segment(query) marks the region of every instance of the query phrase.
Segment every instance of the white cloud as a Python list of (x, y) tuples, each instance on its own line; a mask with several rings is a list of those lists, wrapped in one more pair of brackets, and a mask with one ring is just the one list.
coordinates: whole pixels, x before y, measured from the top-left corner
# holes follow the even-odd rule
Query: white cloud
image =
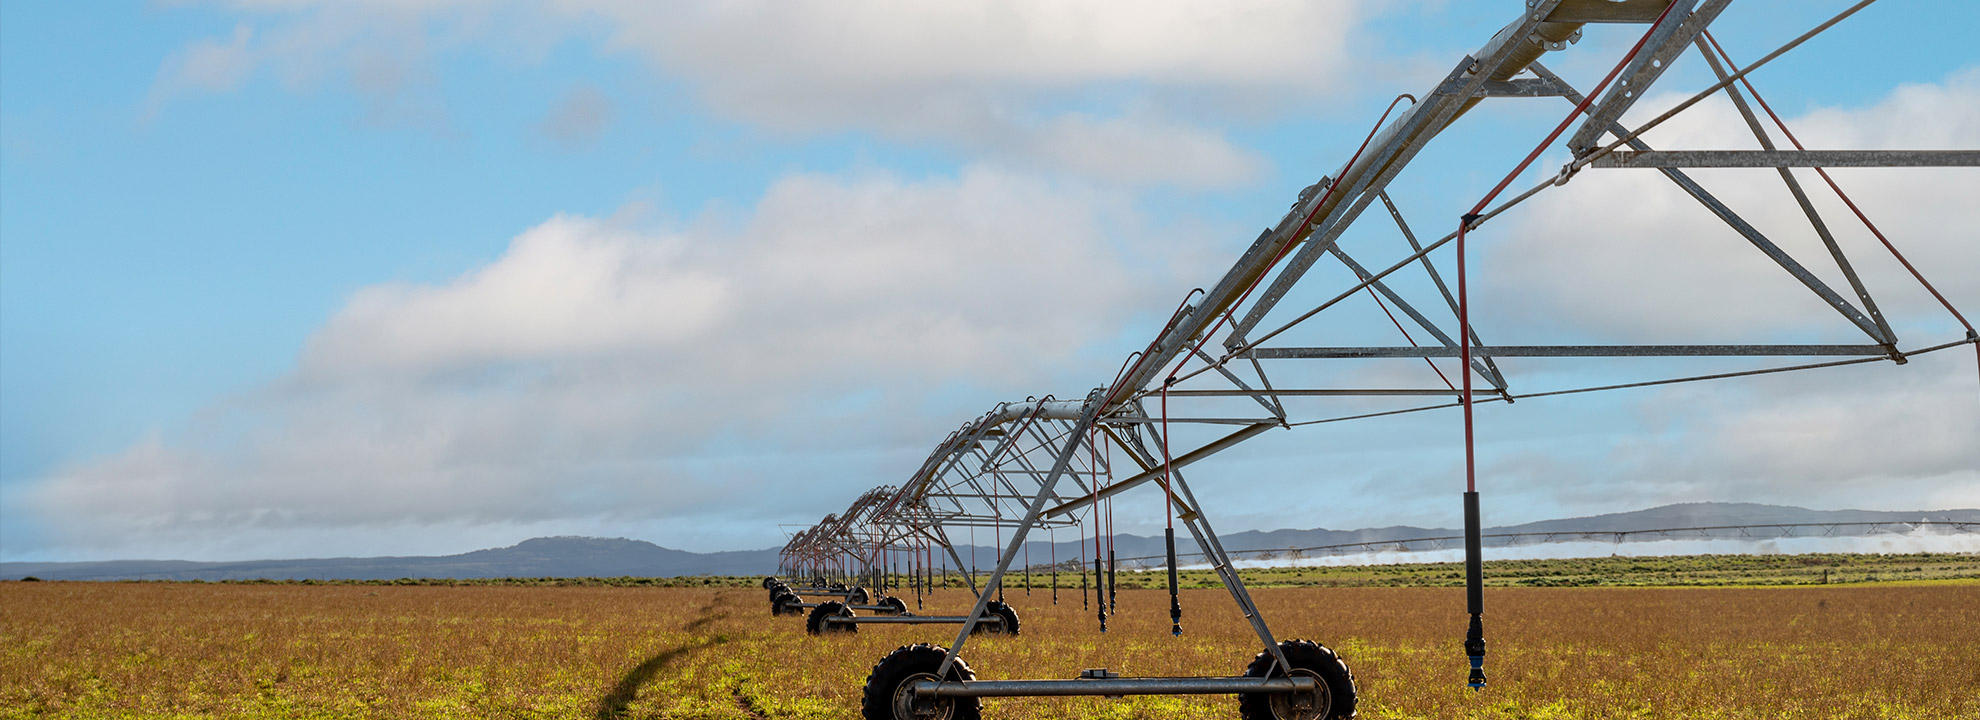
[(661, 10), (650, 4), (604, 0), (567, 0), (562, 7), (612, 19), (612, 46), (643, 53), (697, 81), (718, 105), (767, 123), (800, 123), (918, 113), (925, 99), (959, 92), (989, 103), (1000, 94), (1060, 90), (1114, 82), (1281, 92), (1323, 89), (1337, 83), (1347, 57), (1347, 40), (1358, 16), (1356, 3), (1282, 1), (1224, 4), (1179, 2), (1057, 2), (1039, 0), (926, 3), (825, 1), (688, 3)]
[(1317, 42), (1347, 33), (1357, 11), (1353, 3), (1276, 1), (1209, 5), (1169, 0), (1150, 2), (1056, 2), (1037, 0), (924, 3), (878, 1), (692, 2), (685, 12), (658, 14), (644, 3), (603, 0), (565, 0), (562, 7), (592, 12), (621, 21), (614, 35), (617, 44), (655, 54), (674, 64), (705, 67), (709, 74), (734, 74), (779, 86), (798, 73), (852, 90), (890, 86), (938, 86), (958, 81), (1067, 86), (1093, 81), (1163, 76), (1166, 82), (1185, 84), (1243, 84), (1264, 87), (1306, 86), (1344, 53), (1340, 43)]
[[(291, 378), (213, 409), (188, 429), (61, 472), (24, 497), (67, 547), (105, 552), (165, 543), (205, 555), (237, 536), (323, 535), (323, 530), (496, 524), (562, 528), (584, 519), (615, 526), (653, 524), (649, 540), (701, 549), (726, 549), (739, 535), (709, 528), (744, 522), (761, 538), (778, 518), (823, 514), (866, 487), (895, 481), (950, 424), (986, 401), (1097, 374), (1071, 360), (1178, 284), (1163, 267), (1138, 267), (1124, 243), (1161, 257), (1166, 235), (1147, 232), (1120, 198), (1091, 189), (988, 169), (949, 178), (791, 176), (774, 185), (740, 223), (707, 218), (683, 226), (641, 230), (637, 220), (558, 216), (518, 236), (503, 256), (444, 285), (380, 285), (361, 290), (311, 338)], [(960, 390), (969, 402), (954, 407), (927, 399)]]
[(1123, 238), (1136, 221), (1122, 197), (995, 170), (974, 170), (955, 178), (916, 184), (877, 174), (848, 180), (818, 175), (789, 176), (769, 189), (747, 221), (731, 229), (712, 222), (655, 235), (603, 220), (560, 217), (522, 234), (501, 259), (444, 287), (379, 286), (362, 291), (314, 338), (302, 364), (307, 377), (380, 366), (435, 373), (466, 364), (529, 361), (572, 353), (601, 358), (658, 358), (701, 373), (762, 379), (875, 366), (894, 372), (974, 373), (1001, 379), (1033, 377), (1034, 370), (1005, 362), (1012, 355), (1061, 352), (1084, 342), (1096, 319), (1079, 308), (1118, 313), (1148, 291), (1127, 277), (1123, 261), (1108, 241)]
[[(610, 19), (612, 47), (641, 54), (692, 83), (714, 108), (759, 125), (794, 132), (855, 128), (952, 144), (977, 152), (1011, 151), (1039, 167), (1092, 174), (1109, 180), (1202, 186), (1232, 184), (1253, 178), (1262, 160), (1230, 144), (1220, 133), (1183, 120), (1194, 108), (1157, 109), (1166, 97), (1181, 105), (1183, 96), (1297, 98), (1337, 88), (1346, 74), (1359, 3), (1278, 1), (1252, 3), (999, 1), (931, 3), (813, 1), (679, 4), (666, 6), (608, 0), (566, 0), (564, 9)], [(1123, 96), (1145, 107), (1096, 112), (1081, 105), (1107, 96)]]
[(1218, 134), (1159, 120), (1099, 119), (1075, 113), (1055, 118), (1046, 126), (1021, 134), (1010, 154), (1017, 156), (1030, 166), (1061, 169), (1083, 176), (1129, 185), (1159, 180), (1185, 188), (1225, 187), (1253, 180), (1264, 171), (1265, 160), (1231, 145)]
[(599, 38), (604, 49), (640, 57), (667, 76), (683, 79), (719, 114), (788, 134), (870, 131), (899, 140), (937, 144), (1011, 163), (1133, 184), (1225, 186), (1254, 179), (1265, 161), (1199, 118), (1251, 113), (1259, 106), (1292, 107), (1344, 83), (1361, 2), (1278, 0), (1245, 3), (997, 1), (922, 3), (882, 1), (704, 2), (662, 3), (579, 0), (503, 5), (442, 1), (405, 3), (230, 2), (257, 22), (242, 25), (229, 43), (200, 42), (167, 62), (153, 96), (156, 103), (187, 92), (235, 90), (260, 67), (271, 69), (293, 87), (313, 87), (325, 74), (342, 74), (367, 102), (367, 118), (385, 124), (446, 127), (429, 66), (440, 52), (470, 44), (493, 44), (514, 55), (539, 56), (561, 37)]
[(501, 259), (446, 286), (384, 285), (362, 289), (313, 339), (303, 358), (303, 376), (373, 372), (383, 369), (430, 371), (482, 364), (684, 342), (705, 329), (728, 290), (723, 279), (688, 265), (689, 242), (684, 237), (649, 237), (593, 219), (559, 216), (517, 237)]

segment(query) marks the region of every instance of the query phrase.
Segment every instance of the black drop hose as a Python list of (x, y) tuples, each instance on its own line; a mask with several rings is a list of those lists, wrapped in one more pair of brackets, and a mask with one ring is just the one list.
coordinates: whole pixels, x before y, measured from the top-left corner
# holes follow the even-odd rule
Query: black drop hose
[(1482, 544), (1478, 493), (1470, 490), (1464, 494), (1467, 592), (1467, 610), (1469, 614), (1469, 625), (1464, 643), (1464, 649), (1470, 664), (1468, 686), (1475, 690), (1483, 689), (1488, 683), (1483, 669), (1486, 650), (1481, 616), (1484, 610), (1482, 576)]
[(1166, 529), (1166, 537), (1168, 568), (1168, 587), (1171, 601), (1170, 612), (1172, 623), (1172, 635), (1179, 636), (1183, 633), (1180, 624), (1182, 613), (1179, 601), (1178, 586), (1178, 572), (1174, 531), (1172, 526)]
[(1095, 592), (1097, 612), (1101, 632), (1105, 633), (1107, 629), (1107, 605), (1099, 596), (1103, 578), (1102, 561), (1096, 554), (1094, 561)]
[(1087, 602), (1088, 598), (1087, 577), (1084, 571), (1083, 566), (1078, 573), (1080, 580), (1082, 595), (1082, 610), (1086, 609), (1088, 606)]
[(1108, 573), (1107, 578), (1108, 594), (1107, 603), (1110, 611), (1118, 613), (1117, 602), (1118, 598), (1116, 578), (1117, 568), (1114, 550), (1110, 547), (1108, 551)]

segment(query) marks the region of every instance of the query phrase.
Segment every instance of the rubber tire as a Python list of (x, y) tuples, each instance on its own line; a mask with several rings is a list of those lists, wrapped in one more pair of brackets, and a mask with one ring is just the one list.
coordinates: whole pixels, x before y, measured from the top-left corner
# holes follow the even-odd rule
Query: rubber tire
[(855, 613), (843, 603), (836, 601), (830, 601), (818, 605), (811, 610), (806, 622), (807, 632), (814, 635), (830, 632), (858, 632), (858, 625), (850, 623), (825, 623), (824, 618), (831, 616), (854, 617)]
[(767, 576), (763, 578), (762, 583), (763, 588), (767, 590), (780, 583), (779, 579), (773, 576)]
[(846, 603), (860, 605), (866, 604), (872, 599), (865, 587), (856, 587), (850, 589), (850, 593), (846, 598)]
[[(946, 648), (924, 643), (898, 648), (877, 663), (869, 675), (862, 693), (862, 720), (922, 720), (918, 718), (896, 716), (893, 711), (893, 700), (898, 689), (910, 678), (919, 674), (933, 675), (946, 655)], [(981, 704), (979, 698), (956, 698), (951, 700), (950, 712), (944, 720), (981, 720)], [(960, 656), (943, 680), (966, 681), (975, 679), (974, 673)]]
[(835, 592), (844, 592), (848, 591), (848, 587), (842, 583), (834, 583), (829, 586), (829, 590)]
[(889, 596), (882, 596), (875, 604), (889, 609), (875, 612), (899, 616), (904, 616), (908, 614), (904, 601), (897, 597)]
[[(1294, 668), (1314, 672), (1326, 685), (1333, 700), (1326, 720), (1344, 720), (1355, 717), (1357, 701), (1353, 675), (1344, 662), (1331, 650), (1309, 640), (1286, 640), (1280, 644), (1280, 648)], [(1279, 720), (1272, 709), (1269, 694), (1239, 694), (1240, 717), (1246, 720)], [(1281, 677), (1272, 653), (1261, 651), (1247, 666), (1244, 677)]]
[(770, 590), (769, 596), (772, 603), (775, 604), (780, 598), (788, 596), (794, 598), (798, 597), (788, 588), (780, 587)]
[(774, 616), (803, 614), (804, 609), (796, 606), (800, 599), (793, 595), (785, 594), (772, 601), (772, 612)]
[(1015, 609), (1004, 603), (997, 601), (991, 601), (985, 606), (986, 615), (993, 615), (1002, 619), (1002, 625), (993, 625), (986, 623), (980, 623), (974, 628), (974, 633), (1013, 635), (1019, 634), (1020, 626), (1018, 615)]

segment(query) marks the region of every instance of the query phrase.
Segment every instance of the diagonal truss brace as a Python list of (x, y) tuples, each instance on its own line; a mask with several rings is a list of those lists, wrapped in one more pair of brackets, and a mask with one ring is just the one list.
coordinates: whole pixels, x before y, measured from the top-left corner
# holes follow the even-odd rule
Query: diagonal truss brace
[[(1871, 320), (1716, 197), (1683, 172), (1674, 168), (1658, 168), (1665, 176), (1713, 213), (1866, 334), (1881, 344), (1894, 346), (1896, 339), (1881, 329)], [(1572, 87), (1538, 62), (1530, 66), (1535, 72), (1552, 79), (1566, 87)], [(1631, 137), (1626, 144), (1637, 150), (1650, 150), (1649, 146), (1639, 138)], [(1612, 122), (1604, 130), (1626, 137), (1628, 130), (1619, 124)], [(1572, 102), (1580, 102), (1581, 96), (1577, 91), (1567, 96)]]

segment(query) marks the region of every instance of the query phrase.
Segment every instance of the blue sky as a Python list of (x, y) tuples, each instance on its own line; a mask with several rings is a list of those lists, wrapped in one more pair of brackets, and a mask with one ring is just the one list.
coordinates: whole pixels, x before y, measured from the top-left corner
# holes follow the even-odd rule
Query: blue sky
[[(1511, 18), (1519, 2), (953, 3), (308, 2), (0, 2), (0, 556), (8, 560), (446, 553), (550, 534), (622, 535), (699, 551), (779, 545), (778, 523), (809, 523), (874, 485), (899, 483), (948, 430), (1000, 401), (1103, 384), (1190, 287), (1208, 285), (1299, 190), (1342, 162), (1396, 92), (1419, 93)], [(1508, 492), (1495, 524), (1709, 499), (1906, 510), (1980, 506), (1980, 390), (1971, 355), (1948, 351), (1893, 368), (1566, 401), (1503, 418), (1488, 448)], [(1980, 6), (1884, 0), (1754, 78), (1791, 123), (1835, 147), (1980, 148)], [(1629, 286), (1672, 257), (1649, 228), (1618, 226), (1620, 268), (1573, 254), (1574, 229), (1621, 214), (1689, 211), (1630, 182), (1576, 181), (1588, 189), (1509, 221), (1495, 257), (1480, 258), (1507, 334), (1548, 329), (1570, 336), (1821, 335), (1817, 322), (1762, 293), (1679, 291), (1654, 315), (1629, 303), (1580, 304), (1575, 293)], [(1263, 482), (1294, 502), (1230, 496), (1219, 529), (1455, 524), (1449, 416), (1321, 433), (1276, 433), (1199, 472)], [(1973, 169), (1837, 173), (1970, 318), (1980, 312)], [(1542, 136), (1565, 104), (1490, 102), (1432, 147), (1393, 192), (1415, 222), (1444, 228)], [(1848, 4), (1823, 2), (1736, 2), (1713, 30), (1735, 56), (1750, 61)], [(1636, 38), (1627, 27), (1591, 27), (1580, 44), (1545, 61), (1585, 88)], [(1947, 319), (1891, 274), (1878, 273), (1901, 331), (1920, 345), (1959, 338)], [(1664, 270), (1715, 289), (1735, 288), (1763, 272), (1708, 254)], [(1705, 105), (1669, 130), (1672, 146), (1714, 147), (1730, 109)], [(1702, 63), (1688, 54), (1659, 89), (1680, 97), (1704, 85)], [(1574, 385), (1598, 376), (1540, 368), (1539, 384)]]

